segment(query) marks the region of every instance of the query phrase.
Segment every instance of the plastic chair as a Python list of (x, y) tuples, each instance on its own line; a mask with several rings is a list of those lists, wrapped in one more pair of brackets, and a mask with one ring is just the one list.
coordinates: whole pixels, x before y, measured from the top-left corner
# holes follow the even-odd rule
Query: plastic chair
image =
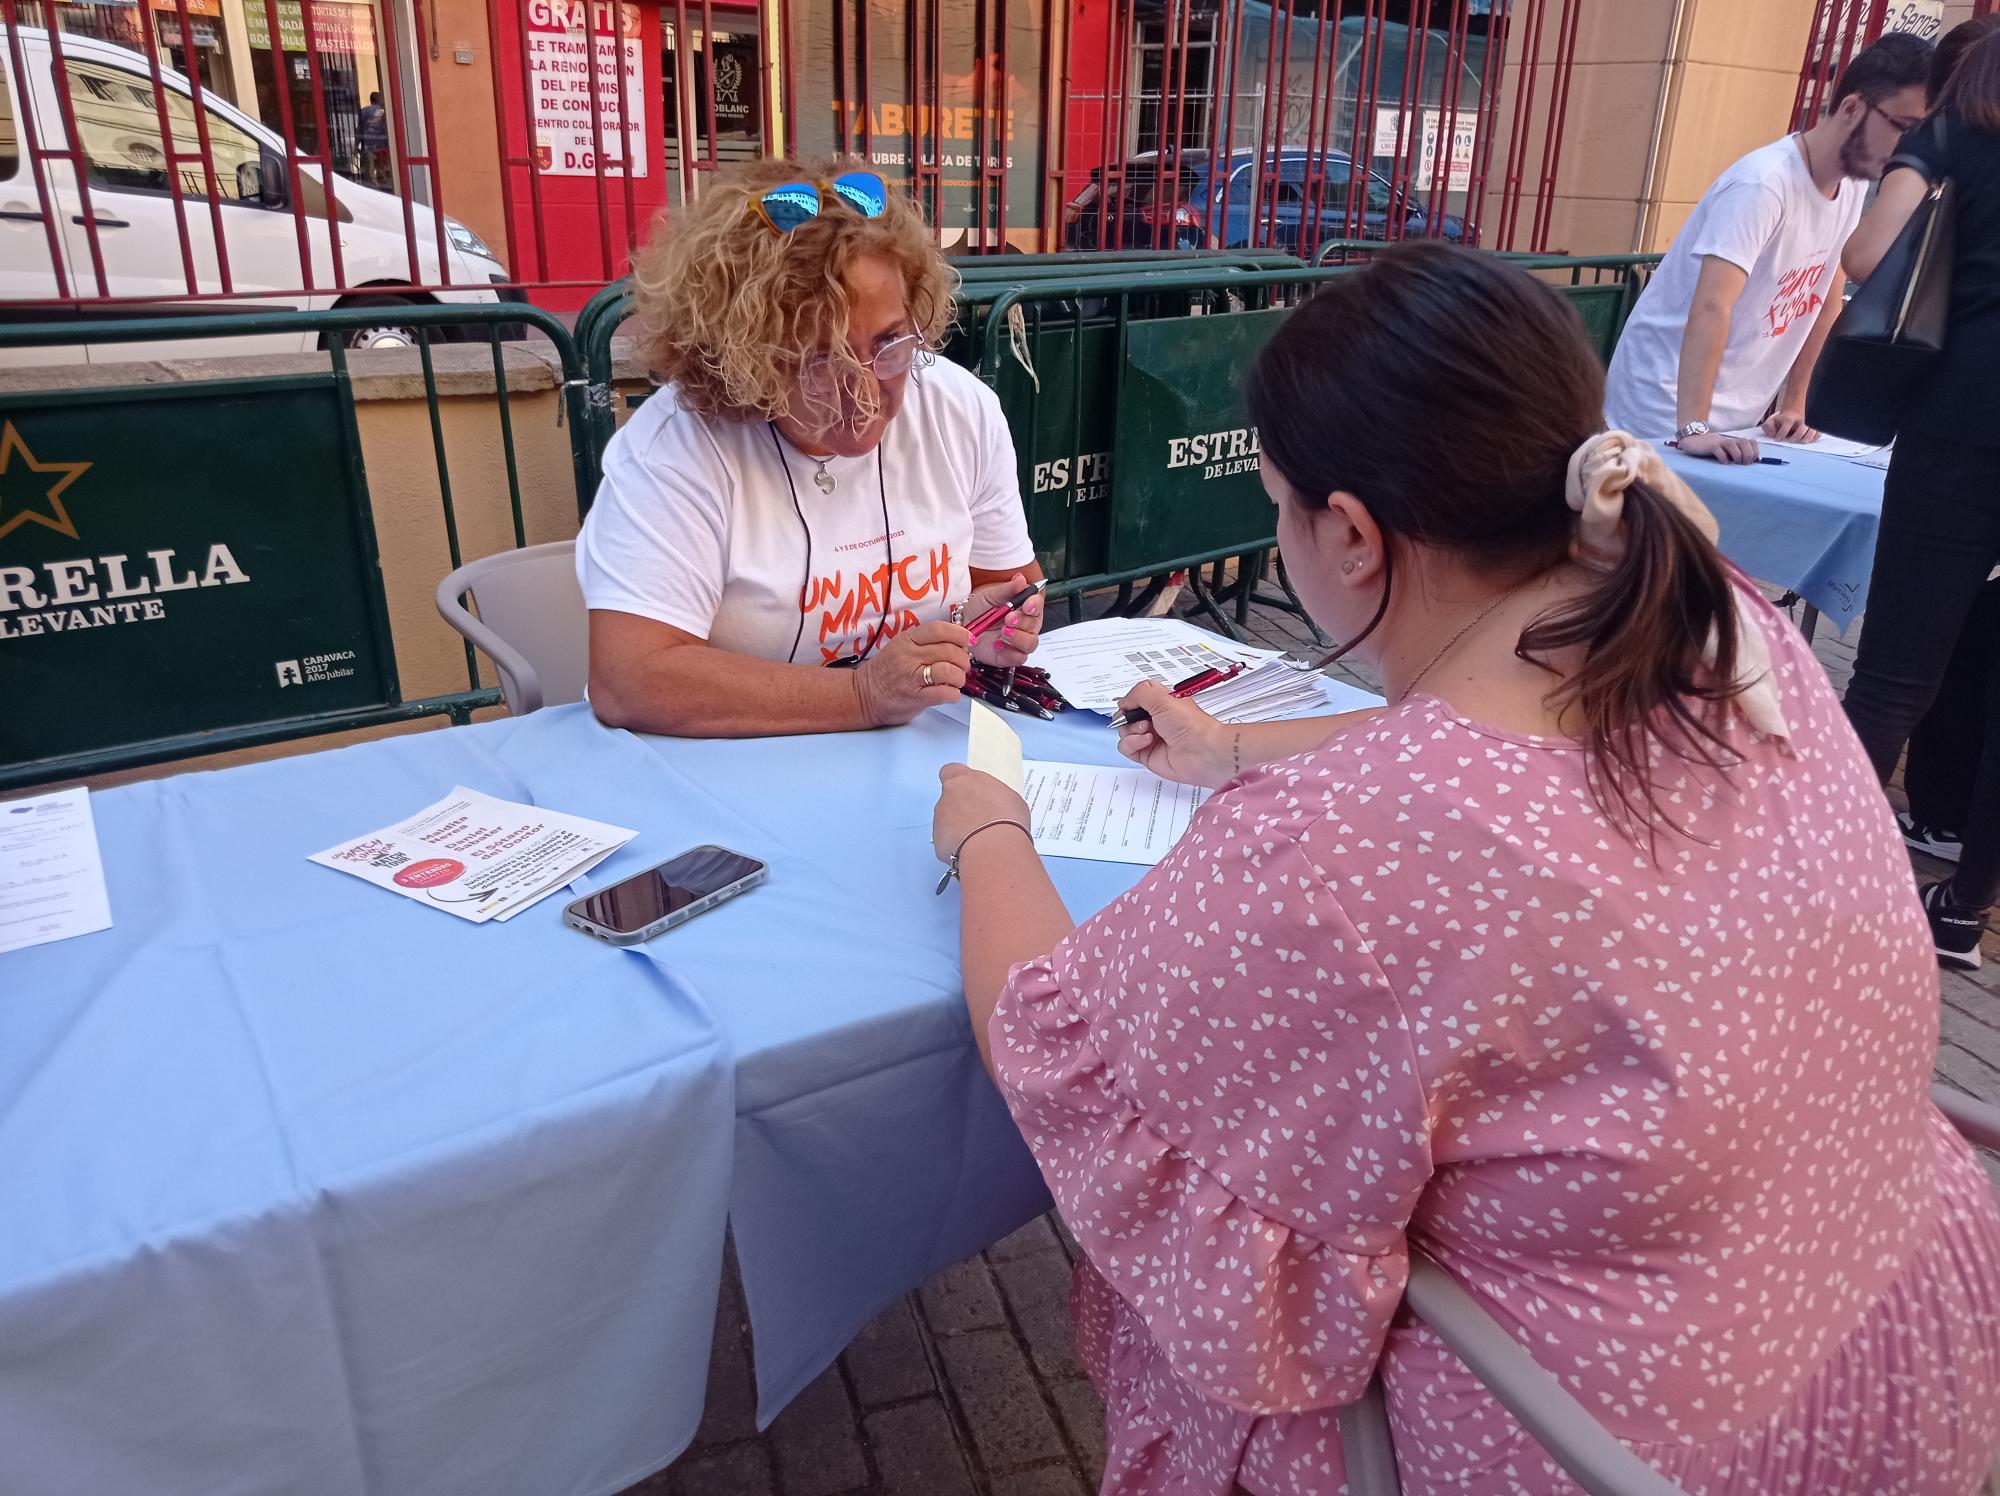
[[(587, 679), (588, 615), (575, 573), (573, 541), (560, 541), (503, 552), (467, 563), (450, 572), (438, 585), (435, 604), (446, 622), (494, 661), (509, 712), (516, 715), (583, 699)], [(478, 608), (476, 615), (463, 605), (468, 593)]]
[[(1579, 1403), (1444, 1269), (1412, 1248), (1405, 1306), (1429, 1326), (1572, 1479), (1592, 1496), (1680, 1496), (1681, 1489), (1630, 1452)], [(1350, 1496), (1397, 1496), (1401, 1489), (1379, 1374), (1359, 1400), (1340, 1410), (1339, 1422)], [(1941, 1111), (1973, 1146), (2000, 1151), (2000, 1109), (1949, 1088), (1934, 1086), (1932, 1096)]]

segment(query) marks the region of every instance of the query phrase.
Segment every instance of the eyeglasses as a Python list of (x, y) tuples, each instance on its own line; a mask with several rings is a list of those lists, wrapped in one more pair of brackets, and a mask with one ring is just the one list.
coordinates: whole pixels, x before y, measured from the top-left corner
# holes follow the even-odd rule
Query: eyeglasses
[[(882, 345), (870, 358), (858, 361), (862, 368), (872, 373), (878, 381), (887, 382), (908, 373), (925, 346), (921, 334), (909, 333), (897, 337)], [(802, 392), (811, 400), (832, 403), (839, 394), (839, 380), (832, 357), (818, 353), (806, 361), (801, 370), (799, 381)]]
[(1864, 98), (1864, 105), (1868, 111), (1879, 115), (1900, 134), (1904, 134), (1917, 127), (1923, 121), (1895, 116), (1882, 109), (1874, 101)]
[(806, 181), (787, 183), (767, 191), (752, 203), (752, 208), (773, 231), (786, 234), (819, 217), (830, 195), (867, 219), (881, 218), (887, 210), (888, 188), (883, 178), (874, 172), (852, 172), (838, 176), (829, 183)]

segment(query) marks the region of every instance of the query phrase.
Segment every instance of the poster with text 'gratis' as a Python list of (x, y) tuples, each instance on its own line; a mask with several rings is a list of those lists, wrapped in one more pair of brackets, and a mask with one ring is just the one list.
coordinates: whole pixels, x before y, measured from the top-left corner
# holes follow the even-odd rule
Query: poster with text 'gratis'
[(525, 42), (531, 87), (531, 119), (539, 169), (546, 176), (591, 176), (598, 173), (600, 146), (607, 175), (647, 175), (645, 76), (641, 58), (641, 22), (636, 4), (613, 5), (603, 0), (528, 0)]

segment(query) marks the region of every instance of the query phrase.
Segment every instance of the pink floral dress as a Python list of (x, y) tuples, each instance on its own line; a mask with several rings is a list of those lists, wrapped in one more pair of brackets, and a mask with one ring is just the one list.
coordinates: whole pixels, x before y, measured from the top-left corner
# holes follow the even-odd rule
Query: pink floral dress
[(1407, 1492), (1568, 1492), (1576, 1489), (1428, 1330), (1398, 1313), (1410, 1242), (1436, 1258), (1616, 1435), (1688, 1492), (1933, 1496), (1973, 1489), (2000, 1439), (2000, 1212), (1977, 1162), (1928, 1101), (1939, 1008), (1937, 967), (1891, 815), (1819, 667), (1787, 624), (1760, 606), (1792, 731), (1789, 744), (1732, 729), (1743, 760), (1725, 780), (1668, 758), (1657, 771), (1663, 802), (1690, 835), (1662, 834), (1657, 863), (1615, 832), (1593, 801), (1577, 744), (1494, 731), (1420, 696), (1311, 753), (1253, 771), (1211, 799), (1167, 861), (1045, 958), (1015, 969), (989, 1027), (1001, 1087), (1084, 1254), (1071, 1295), (1080, 1345), (1110, 1410), (1106, 1494), (1338, 1493), (1343, 1484), (1335, 1414), (1382, 1361)]

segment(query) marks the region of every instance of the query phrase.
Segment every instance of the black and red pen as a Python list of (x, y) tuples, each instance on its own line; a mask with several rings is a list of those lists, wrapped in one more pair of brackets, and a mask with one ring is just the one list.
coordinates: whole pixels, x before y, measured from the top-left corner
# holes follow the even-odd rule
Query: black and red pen
[(1039, 580), (1028, 584), (1019, 592), (990, 608), (966, 625), (971, 640), (976, 642), (982, 633), (1025, 605), (1041, 592), (1048, 584), (1046, 580)]
[[(1203, 670), (1172, 687), (1169, 694), (1176, 699), (1185, 699), (1213, 686), (1233, 678), (1247, 667), (1242, 661), (1224, 668), (1218, 667)], [(1150, 713), (1144, 708), (1136, 707), (1112, 717), (1110, 725), (1115, 729), (1128, 725), (1150, 720)]]

